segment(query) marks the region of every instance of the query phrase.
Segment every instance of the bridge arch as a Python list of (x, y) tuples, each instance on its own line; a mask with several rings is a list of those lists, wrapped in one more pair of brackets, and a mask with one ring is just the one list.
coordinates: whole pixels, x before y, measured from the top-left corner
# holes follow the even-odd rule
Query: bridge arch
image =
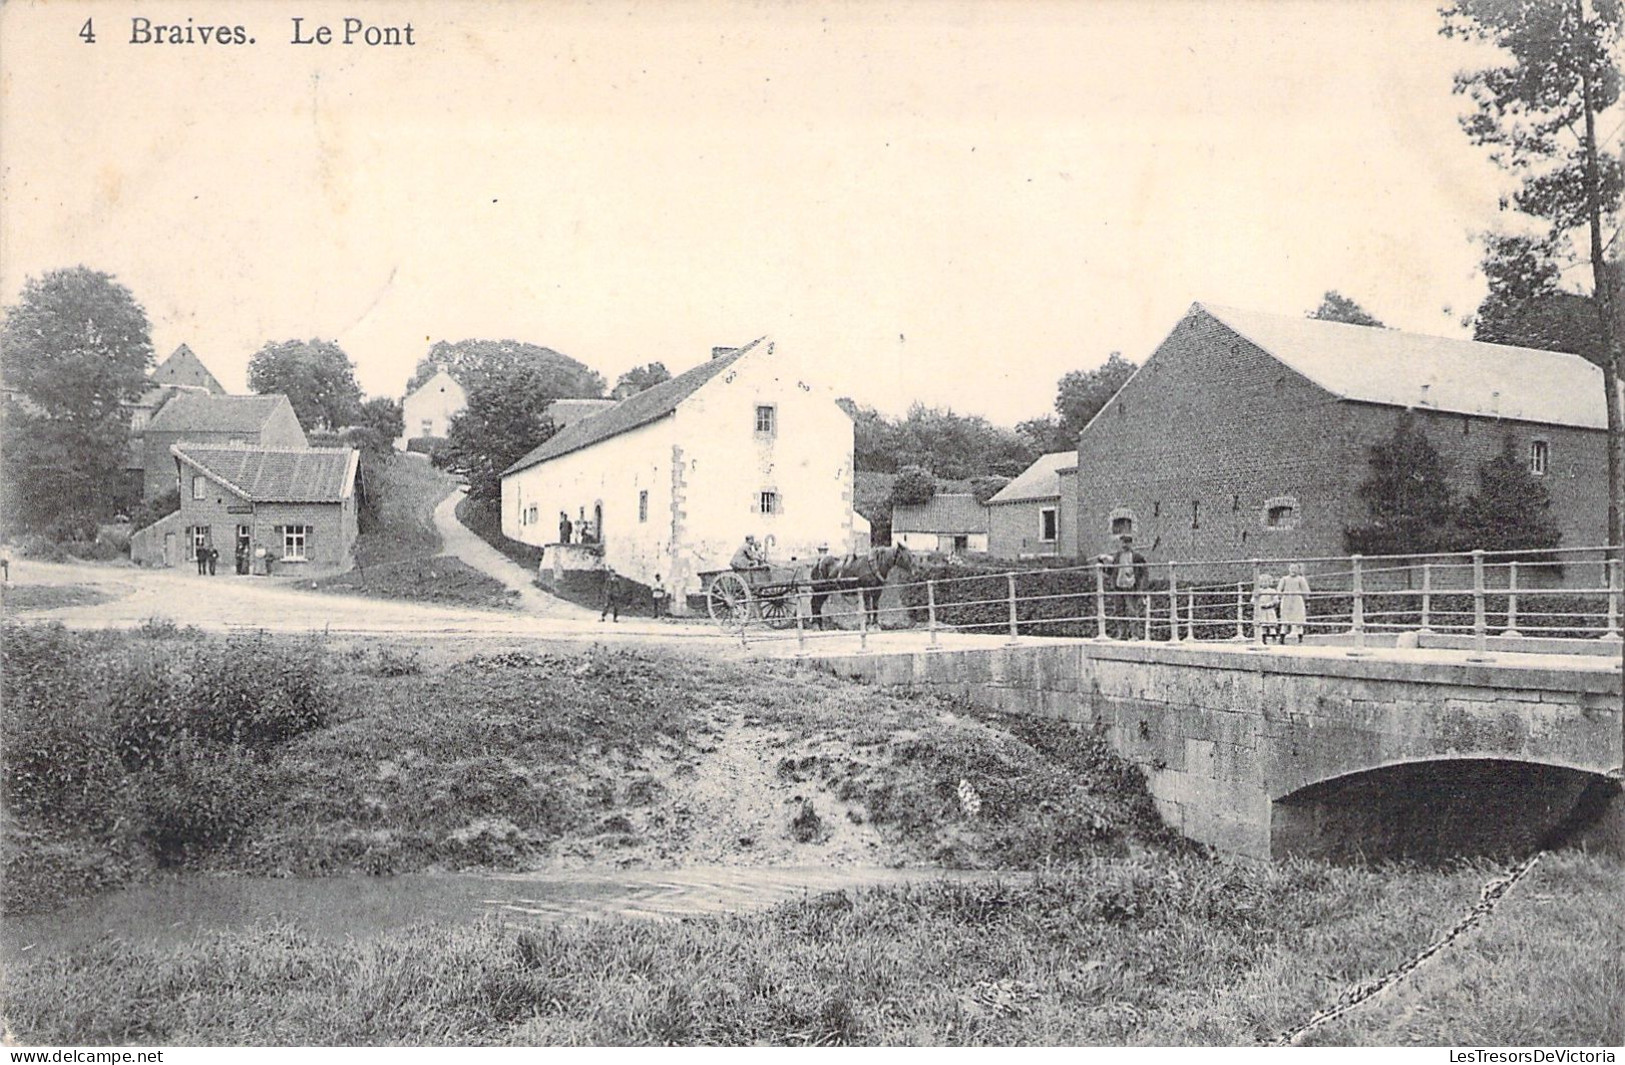
[(1427, 863), (1466, 856), (1504, 857), (1525, 854), (1571, 839), (1599, 820), (1620, 792), (1619, 783), (1591, 767), (1555, 760), (1510, 758), (1493, 752), (1401, 759), (1316, 781), (1270, 799), (1270, 852), (1273, 857), (1308, 856), (1343, 862), (1409, 860)]

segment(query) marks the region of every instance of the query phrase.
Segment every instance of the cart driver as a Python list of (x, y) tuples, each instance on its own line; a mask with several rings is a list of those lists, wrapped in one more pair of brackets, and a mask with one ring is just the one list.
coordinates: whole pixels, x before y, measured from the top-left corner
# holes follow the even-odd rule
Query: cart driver
[(744, 541), (734, 555), (731, 561), (731, 568), (735, 570), (745, 570), (762, 567), (767, 564), (765, 554), (753, 535), (746, 535)]

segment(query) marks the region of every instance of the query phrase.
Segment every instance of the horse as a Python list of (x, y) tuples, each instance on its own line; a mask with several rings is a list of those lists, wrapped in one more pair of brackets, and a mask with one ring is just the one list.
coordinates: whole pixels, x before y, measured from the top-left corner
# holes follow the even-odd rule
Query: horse
[(893, 569), (900, 570), (912, 578), (914, 570), (914, 557), (905, 545), (875, 549), (867, 554), (850, 554), (843, 557), (832, 555), (821, 556), (812, 565), (809, 575), (812, 621), (821, 629), (827, 628), (822, 611), (823, 605), (829, 595), (851, 590), (854, 586), (861, 592), (862, 606), (871, 626), (878, 629), (880, 604), (883, 586)]

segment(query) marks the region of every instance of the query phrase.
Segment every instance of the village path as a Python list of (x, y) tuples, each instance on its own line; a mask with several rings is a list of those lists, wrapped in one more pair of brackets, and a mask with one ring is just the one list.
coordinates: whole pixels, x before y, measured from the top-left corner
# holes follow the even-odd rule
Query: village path
[(456, 516), (455, 509), (464, 497), (465, 489), (458, 486), (433, 511), (435, 527), (442, 540), (443, 553), (455, 557), (480, 572), (500, 582), (518, 594), (520, 610), (527, 616), (581, 621), (598, 620), (593, 611), (547, 593), (536, 586), (530, 573), (469, 530)]

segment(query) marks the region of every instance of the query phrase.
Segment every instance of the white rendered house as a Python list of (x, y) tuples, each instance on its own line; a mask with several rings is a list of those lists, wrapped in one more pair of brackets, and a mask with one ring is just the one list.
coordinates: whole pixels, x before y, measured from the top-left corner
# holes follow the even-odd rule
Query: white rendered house
[(419, 437), (446, 437), (452, 417), (463, 411), (466, 406), (466, 394), (462, 386), (442, 368), (416, 389), (406, 395), (402, 400), (403, 434), (396, 446), (404, 449), (408, 440)]
[(711, 360), (592, 416), (568, 425), (505, 472), (502, 484), (502, 524), (506, 537), (539, 546), (558, 542), (561, 512), (578, 528), (584, 520), (596, 530), (605, 563), (636, 582), (668, 589), (676, 612), (686, 609), (686, 596), (701, 591), (700, 571), (726, 568), (745, 534), (755, 534), (775, 563), (811, 559), (823, 546), (835, 554), (868, 547), (868, 527), (853, 511), (854, 424), (829, 390), (810, 381), (765, 338), (739, 349), (716, 349)]

